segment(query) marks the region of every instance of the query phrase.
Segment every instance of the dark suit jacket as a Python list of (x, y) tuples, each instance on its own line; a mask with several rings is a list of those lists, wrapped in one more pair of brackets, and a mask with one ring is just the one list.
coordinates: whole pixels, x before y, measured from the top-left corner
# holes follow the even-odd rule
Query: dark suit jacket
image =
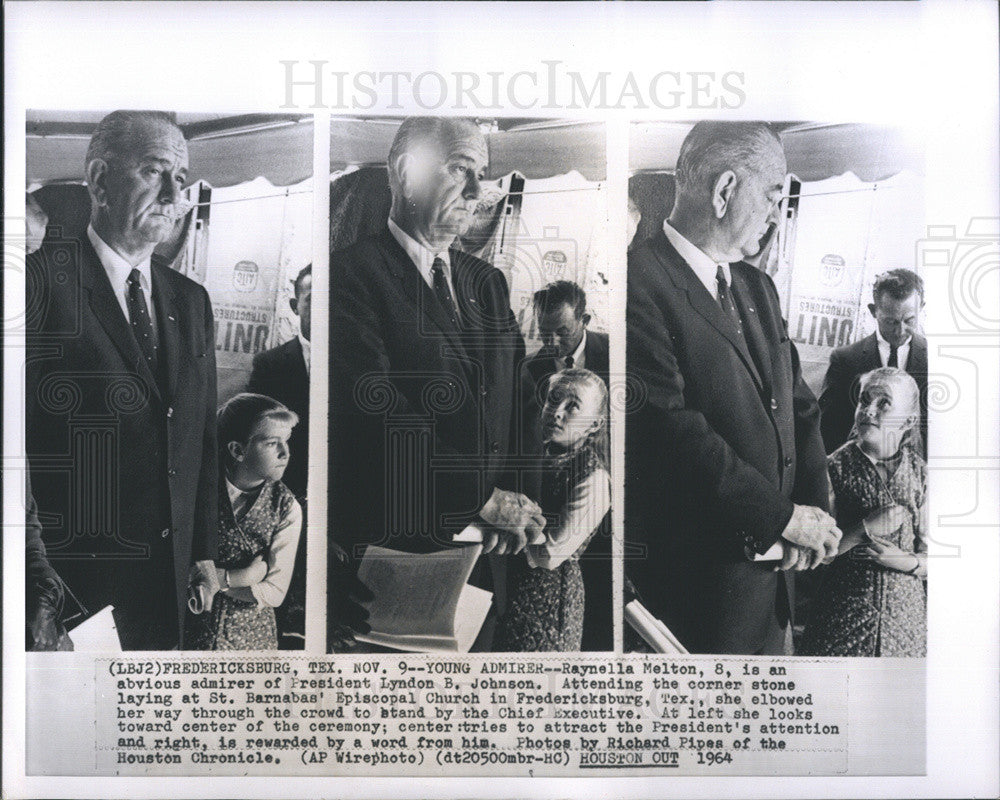
[(216, 558), (217, 514), (216, 381), (213, 315), (207, 291), (192, 281), (158, 262), (152, 265), (152, 290), (163, 365), (163, 386), (158, 385), (142, 355), (95, 251), (85, 236), (79, 240), (51, 240), (29, 257), (26, 407), (27, 452), (32, 470), (31, 481), (43, 526), (50, 561), (79, 600), (92, 613), (111, 603), (124, 649), (158, 649), (176, 646), (180, 639), (191, 562)]
[(483, 261), (452, 249), (452, 279), (463, 320), (463, 330), (457, 330), (407, 254), (386, 228), (379, 236), (367, 239), (331, 256), (330, 337), (331, 367), (330, 469), (331, 535), (354, 556), (360, 545), (373, 543), (411, 552), (439, 550), (473, 518), (497, 485), (516, 489), (516, 477), (508, 471), (508, 456), (516, 447), (516, 377), (524, 356), (524, 342), (510, 306), (508, 287), (502, 273)]
[(747, 547), (763, 554), (779, 538), (793, 511), (793, 502), (828, 507), (828, 483), (816, 401), (801, 378), (797, 353), (787, 334), (774, 284), (764, 273), (744, 263), (732, 264), (733, 292), (744, 320), (745, 340), (662, 232), (632, 251), (628, 265), (627, 354), (630, 381), (637, 387), (635, 405), (626, 415), (626, 538), (645, 555), (627, 560), (626, 569), (650, 611), (666, 623), (691, 652), (744, 653), (779, 652), (790, 611), (789, 586), (770, 566), (750, 562)]
[[(586, 364), (585, 368), (597, 374), (608, 386), (609, 380), (609, 339), (606, 333), (587, 330), (584, 351)], [(547, 380), (557, 369), (555, 358), (538, 351), (525, 363), (525, 370), (532, 383), (532, 390), (536, 398), (544, 398), (543, 382)]]
[[(613, 649), (612, 628), (612, 541), (610, 524), (602, 524), (581, 557), (580, 562), (584, 583), (584, 596), (585, 604), (582, 649), (586, 651), (604, 651)], [(522, 371), (522, 405), (525, 410), (523, 438), (527, 452), (542, 453), (542, 447), (538, 420), (547, 390), (548, 380), (557, 368), (555, 358), (539, 352), (527, 360)], [(587, 330), (584, 350), (585, 368), (595, 373), (609, 386), (609, 339), (606, 333)], [(529, 494), (539, 490), (536, 482), (531, 485)]]
[(298, 415), (299, 420), (293, 431), (289, 442), (291, 455), (287, 469), (282, 480), (301, 502), (306, 496), (309, 431), (309, 375), (306, 369), (301, 341), (296, 337), (274, 348), (257, 354), (254, 358), (247, 391), (266, 395), (280, 402)]
[[(847, 441), (854, 422), (854, 417), (859, 395), (859, 379), (861, 375), (882, 366), (876, 332), (857, 342), (832, 351), (819, 402), (821, 413), (821, 428), (826, 452), (831, 453)], [(927, 341), (923, 336), (912, 335), (909, 352), (904, 369), (916, 380), (920, 392), (923, 451), (926, 458), (927, 428), (927, 376), (928, 368)]]

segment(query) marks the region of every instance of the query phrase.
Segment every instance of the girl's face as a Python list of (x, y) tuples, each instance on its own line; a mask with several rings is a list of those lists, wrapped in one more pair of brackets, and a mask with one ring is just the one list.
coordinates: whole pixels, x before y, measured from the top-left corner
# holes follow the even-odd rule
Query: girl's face
[(280, 419), (266, 417), (256, 423), (251, 433), (248, 443), (244, 446), (234, 443), (235, 447), (231, 451), (236, 463), (235, 475), (247, 481), (259, 481), (269, 479), (276, 481), (281, 480), (288, 463), (290, 455), (288, 443), (292, 430), (292, 424)]
[(574, 382), (560, 379), (550, 387), (541, 415), (541, 422), (543, 441), (559, 445), (567, 449), (581, 441), (603, 424), (603, 416), (601, 412), (601, 395), (598, 387), (589, 382)]
[(873, 380), (866, 384), (862, 390), (856, 412), (855, 418), (859, 443), (866, 451), (877, 457), (889, 457), (897, 453), (904, 435), (916, 423), (916, 414), (899, 382), (894, 380)]

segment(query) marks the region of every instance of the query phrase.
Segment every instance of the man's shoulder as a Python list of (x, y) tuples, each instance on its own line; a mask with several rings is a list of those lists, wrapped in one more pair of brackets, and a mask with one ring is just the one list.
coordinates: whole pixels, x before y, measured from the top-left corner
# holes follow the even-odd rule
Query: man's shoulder
[(853, 362), (861, 358), (867, 349), (871, 347), (877, 347), (876, 334), (873, 333), (864, 337), (853, 343), (836, 348), (831, 353), (831, 361), (835, 360), (843, 362)]
[(207, 291), (203, 285), (176, 270), (161, 260), (154, 258), (151, 262), (151, 271), (158, 278), (162, 280), (164, 284), (174, 294), (205, 299), (208, 295)]
[(269, 366), (275, 364), (288, 357), (296, 355), (302, 349), (297, 337), (293, 338), (281, 344), (258, 353), (253, 358), (253, 364), (255, 368), (259, 365), (262, 366)]

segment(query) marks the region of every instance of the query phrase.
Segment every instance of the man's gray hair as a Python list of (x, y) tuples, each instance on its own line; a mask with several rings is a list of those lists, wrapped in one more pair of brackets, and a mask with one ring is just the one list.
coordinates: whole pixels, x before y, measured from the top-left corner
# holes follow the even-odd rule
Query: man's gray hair
[(742, 174), (759, 174), (775, 159), (775, 146), (781, 147), (780, 136), (767, 123), (749, 121), (741, 122), (703, 121), (696, 124), (684, 139), (678, 158), (675, 173), (676, 186), (683, 191), (710, 189), (712, 184), (721, 173), (731, 169)]
[(396, 163), (401, 156), (420, 144), (430, 144), (438, 146), (472, 130), (479, 133), (479, 128), (473, 120), (466, 118), (438, 117), (410, 117), (405, 119), (398, 129), (391, 145), (387, 161), (390, 187), (397, 187)]
[(85, 160), (85, 167), (89, 167), (93, 161), (99, 159), (111, 164), (126, 156), (131, 148), (136, 128), (144, 123), (161, 122), (170, 125), (183, 135), (178, 125), (174, 114), (162, 111), (128, 110), (118, 110), (107, 115), (100, 122), (89, 143)]

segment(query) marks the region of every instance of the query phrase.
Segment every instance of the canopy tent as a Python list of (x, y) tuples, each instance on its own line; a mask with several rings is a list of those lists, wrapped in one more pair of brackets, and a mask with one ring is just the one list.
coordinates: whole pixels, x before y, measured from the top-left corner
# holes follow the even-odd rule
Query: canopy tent
[[(497, 179), (516, 171), (528, 179), (549, 178), (575, 171), (591, 182), (603, 181), (606, 176), (606, 136), (604, 123), (563, 121), (534, 121), (518, 119), (483, 120), (489, 151), (488, 179)], [(334, 118), (331, 123), (331, 172), (342, 171), (351, 167), (384, 166), (392, 140), (401, 122), (402, 118)]]
[[(311, 116), (299, 114), (261, 114), (231, 115), (178, 113), (176, 119), (188, 141), (190, 179), (204, 181), (216, 188), (235, 186), (263, 176), (274, 186), (282, 187), (299, 183), (312, 175), (313, 128)], [(45, 184), (83, 182), (85, 153), (91, 136), (106, 112), (29, 111), (26, 118), (27, 184), (29, 189)]]
[[(921, 148), (901, 129), (882, 125), (851, 123), (812, 123), (786, 122), (773, 125), (781, 134), (789, 171), (801, 181), (819, 181), (851, 172), (865, 183), (883, 180), (905, 170), (920, 171), (922, 164)], [(673, 171), (682, 142), (694, 123), (690, 122), (650, 122), (631, 125), (629, 161), (632, 172)]]

